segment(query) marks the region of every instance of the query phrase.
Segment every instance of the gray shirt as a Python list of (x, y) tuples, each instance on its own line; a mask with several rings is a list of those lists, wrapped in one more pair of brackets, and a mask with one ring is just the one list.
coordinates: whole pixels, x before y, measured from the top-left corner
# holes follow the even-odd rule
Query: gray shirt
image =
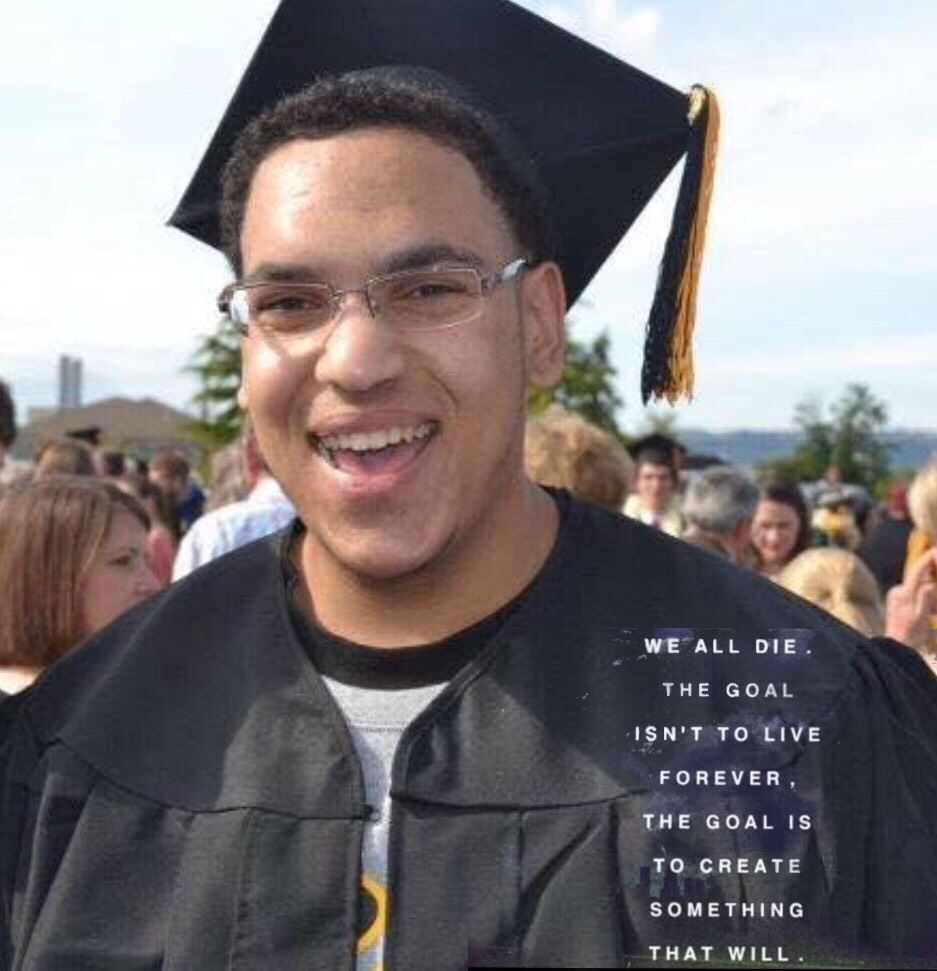
[(390, 783), (393, 758), (401, 735), (411, 721), (446, 687), (445, 683), (398, 690), (364, 688), (325, 678), (325, 682), (345, 717), (363, 773), (367, 803), (375, 810), (366, 825), (362, 850), (362, 892), (368, 910), (358, 947), (357, 971), (378, 971), (382, 968), (387, 911), (387, 846), (390, 811)]

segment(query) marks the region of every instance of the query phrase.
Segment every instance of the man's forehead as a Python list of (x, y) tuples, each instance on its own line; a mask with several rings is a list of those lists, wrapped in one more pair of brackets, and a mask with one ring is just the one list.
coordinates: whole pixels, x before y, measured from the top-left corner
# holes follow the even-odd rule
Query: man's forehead
[(320, 138), (300, 138), (280, 145), (264, 158), (253, 176), (240, 237), (248, 278), (298, 279), (318, 275), (320, 264), (352, 243), (365, 257), (369, 272), (384, 273), (442, 262), (485, 267), (495, 258), (514, 256), (518, 246), (500, 206), (485, 187), (469, 159), (440, 140), (403, 127), (366, 127)]
[[(393, 180), (412, 182), (416, 192), (430, 170), (445, 179), (457, 178), (477, 183), (479, 189), (484, 191), (481, 177), (470, 160), (449, 142), (416, 129), (397, 125), (378, 126), (369, 125), (317, 137), (297, 137), (274, 146), (259, 162), (252, 181), (252, 191), (258, 182), (275, 178), (282, 188), (300, 193), (307, 192), (311, 182), (331, 176), (338, 167), (345, 178), (337, 182), (339, 188), (356, 176), (367, 175), (367, 180), (378, 187)], [(362, 185), (355, 185), (356, 196), (360, 195)]]

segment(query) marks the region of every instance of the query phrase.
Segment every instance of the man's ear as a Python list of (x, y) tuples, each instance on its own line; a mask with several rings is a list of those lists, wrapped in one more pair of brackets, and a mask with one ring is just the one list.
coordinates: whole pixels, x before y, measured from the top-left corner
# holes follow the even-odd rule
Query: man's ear
[(528, 382), (536, 387), (549, 388), (559, 383), (562, 376), (565, 360), (565, 324), (566, 300), (562, 274), (557, 264), (552, 262), (544, 262), (527, 271), (522, 279), (521, 294)]

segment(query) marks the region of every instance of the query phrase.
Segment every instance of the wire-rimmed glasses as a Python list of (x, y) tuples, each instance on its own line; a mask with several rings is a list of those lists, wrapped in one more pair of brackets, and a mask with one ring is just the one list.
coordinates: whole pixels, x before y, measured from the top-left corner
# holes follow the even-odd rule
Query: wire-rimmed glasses
[(474, 267), (443, 265), (401, 271), (368, 279), (361, 288), (339, 290), (324, 282), (285, 281), (269, 280), (230, 284), (218, 297), (218, 308), (245, 334), (251, 327), (262, 333), (288, 342), (294, 339), (306, 338), (332, 321), (338, 312), (342, 298), (351, 294), (362, 294), (375, 321), (400, 331), (423, 331), (453, 327), (470, 321), (481, 314), (484, 298), (500, 285), (514, 278), (530, 264), (520, 257), (499, 270), (486, 274)]

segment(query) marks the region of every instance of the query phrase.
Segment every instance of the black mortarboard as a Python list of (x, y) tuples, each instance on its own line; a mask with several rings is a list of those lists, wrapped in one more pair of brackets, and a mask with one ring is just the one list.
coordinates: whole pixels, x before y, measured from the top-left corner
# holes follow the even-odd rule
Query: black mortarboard
[(718, 121), (716, 102), (703, 87), (686, 96), (507, 0), (282, 0), (203, 158), (170, 223), (214, 247), (220, 245), (219, 203), (221, 174), (238, 133), (261, 111), (321, 76), (383, 65), (413, 65), (433, 69), (455, 79), (480, 99), (496, 118), (516, 134), (534, 159), (549, 190), (561, 239), (563, 269), (570, 303), (574, 303), (680, 158), (688, 156), (650, 315), (642, 381), (643, 398), (663, 395), (671, 401), (692, 391), (691, 343), (697, 286), (713, 172)]
[(102, 428), (96, 425), (66, 431), (66, 437), (84, 442), (94, 447), (99, 447), (102, 434)]
[(687, 450), (683, 445), (673, 438), (658, 432), (653, 432), (635, 439), (627, 445), (627, 449), (635, 462), (650, 461), (654, 464), (665, 464), (675, 469), (680, 467)]

